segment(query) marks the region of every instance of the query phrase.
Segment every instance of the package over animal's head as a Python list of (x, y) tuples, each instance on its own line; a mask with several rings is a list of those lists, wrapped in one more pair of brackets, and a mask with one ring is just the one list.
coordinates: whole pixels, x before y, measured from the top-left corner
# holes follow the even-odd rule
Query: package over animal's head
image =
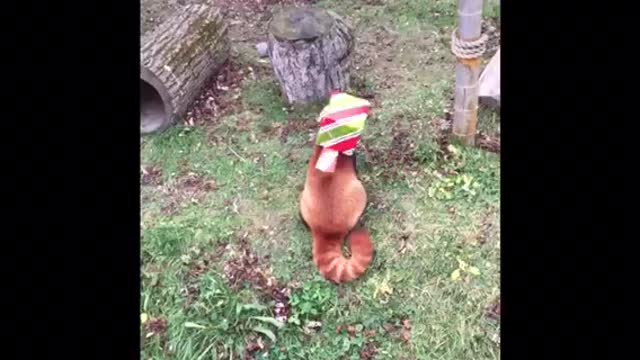
[(340, 92), (333, 92), (330, 97), (329, 104), (323, 109), (318, 118), (320, 124), (320, 128), (317, 135), (316, 144), (323, 147), (322, 151), (316, 164), (316, 168), (321, 171), (328, 172), (334, 172), (338, 156), (341, 153), (352, 156), (358, 143), (371, 107), (371, 105), (367, 100), (359, 98)]

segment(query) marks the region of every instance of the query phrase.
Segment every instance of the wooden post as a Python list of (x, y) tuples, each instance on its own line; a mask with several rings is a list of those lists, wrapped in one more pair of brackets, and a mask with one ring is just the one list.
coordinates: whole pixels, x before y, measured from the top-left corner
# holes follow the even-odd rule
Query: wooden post
[[(480, 56), (473, 58), (460, 58), (459, 56), (455, 69), (455, 91), (453, 125), (452, 132), (455, 137), (461, 140), (468, 145), (474, 145), (476, 132), (478, 101), (478, 82), (480, 71)], [(457, 35), (462, 42), (478, 40), (481, 36), (481, 27), (483, 0), (458, 0), (458, 7), (459, 23)]]

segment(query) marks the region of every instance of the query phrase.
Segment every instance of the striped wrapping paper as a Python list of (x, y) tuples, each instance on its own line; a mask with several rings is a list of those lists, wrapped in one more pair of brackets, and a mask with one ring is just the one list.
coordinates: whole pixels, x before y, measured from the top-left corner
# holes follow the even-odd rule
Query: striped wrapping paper
[(340, 92), (334, 92), (331, 96), (328, 104), (322, 111), (319, 117), (320, 127), (316, 141), (316, 144), (324, 147), (315, 166), (318, 170), (326, 172), (334, 172), (339, 152), (351, 157), (360, 139), (360, 136), (363, 130), (365, 121), (368, 116), (371, 105), (368, 101)]

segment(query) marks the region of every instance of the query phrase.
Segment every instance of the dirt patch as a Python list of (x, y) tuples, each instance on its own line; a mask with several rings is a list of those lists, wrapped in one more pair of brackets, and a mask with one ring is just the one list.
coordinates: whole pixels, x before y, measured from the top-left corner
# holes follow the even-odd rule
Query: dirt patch
[[(233, 118), (225, 118), (225, 122), (210, 122), (209, 125), (205, 129), (207, 140), (207, 145), (212, 146), (225, 146), (229, 148), (233, 145), (237, 145), (238, 139), (235, 137), (230, 137), (226, 134), (231, 131), (234, 132), (244, 132), (248, 133), (250, 143), (258, 143), (259, 139), (256, 137), (255, 132), (251, 131), (250, 127), (259, 119), (258, 115), (250, 111), (242, 111), (237, 113)], [(247, 161), (236, 153), (234, 155), (242, 161)], [(225, 128), (225, 131), (217, 131), (221, 128)], [(232, 122), (235, 117), (236, 122)]]
[[(402, 128), (394, 128), (392, 125), (392, 140), (390, 146), (378, 147), (374, 147), (365, 143), (361, 145), (368, 162), (379, 168), (390, 169), (396, 169), (396, 171), (385, 171), (380, 174), (381, 179), (388, 181), (395, 178), (400, 175), (415, 175), (418, 163), (415, 156), (416, 145), (410, 129)], [(376, 136), (383, 136), (381, 133)]]
[(498, 298), (492, 305), (491, 304), (487, 310), (486, 315), (488, 317), (491, 319), (498, 321), (500, 320), (500, 314), (501, 310), (500, 301)]
[(375, 359), (375, 357), (378, 351), (374, 343), (372, 342), (367, 342), (364, 347), (359, 353), (360, 359), (363, 360), (371, 360)]
[(224, 274), (229, 286), (233, 289), (239, 289), (246, 283), (255, 289), (261, 292), (266, 291), (275, 285), (275, 278), (267, 271), (261, 268), (258, 256), (256, 256), (250, 247), (244, 235), (240, 240), (239, 245), (239, 249), (233, 254), (233, 258), (226, 262), (224, 268)]
[(186, 114), (184, 122), (184, 126), (191, 126), (209, 124), (213, 121), (231, 113), (238, 112), (241, 106), (240, 96), (241, 88), (241, 83), (250, 70), (241, 65), (233, 59), (229, 59), (223, 66), (218, 73), (210, 78), (203, 87), (199, 95), (190, 106)]
[(382, 326), (385, 331), (385, 333), (391, 337), (399, 340), (406, 344), (408, 344), (411, 338), (411, 329), (412, 327), (409, 320), (405, 318), (400, 321), (400, 324), (391, 324), (387, 323)]
[(347, 333), (350, 338), (354, 338), (360, 334), (364, 337), (366, 342), (364, 346), (359, 353), (359, 358), (363, 360), (369, 360), (374, 359), (378, 351), (374, 339), (376, 335), (376, 331), (374, 330), (364, 328), (361, 324), (355, 325), (350, 324), (346, 325), (338, 325), (336, 328), (336, 334), (338, 335), (343, 332)]
[[(286, 126), (282, 126), (277, 129), (275, 134), (280, 140), (283, 144), (287, 141), (290, 134), (299, 134), (306, 133), (310, 134), (317, 128), (318, 124), (315, 118), (310, 118), (308, 119), (293, 119), (289, 120)], [(313, 138), (310, 137), (309, 142), (313, 142)]]
[(162, 184), (162, 169), (157, 167), (151, 166), (142, 166), (141, 169), (141, 185), (146, 186), (158, 186)]
[[(261, 206), (258, 201), (243, 199), (237, 199), (232, 202), (232, 211), (242, 214), (249, 222), (244, 229), (243, 239), (251, 239), (258, 236), (274, 244), (279, 242), (279, 234), (287, 229), (291, 227), (291, 219), (289, 215)], [(263, 202), (267, 203), (280, 195), (273, 193), (274, 187), (268, 186), (257, 196)], [(262, 260), (268, 261), (268, 256)]]
[(148, 320), (145, 324), (145, 330), (149, 333), (154, 335), (163, 336), (166, 332), (168, 327), (167, 320), (163, 318), (157, 317), (159, 318), (155, 318)]
[(271, 17), (271, 11), (276, 6), (303, 6), (316, 2), (309, 0), (213, 0), (214, 5), (220, 9), (229, 23), (230, 27), (229, 31), (230, 37), (235, 43), (242, 42), (248, 42), (254, 44), (260, 41), (266, 41), (267, 28), (266, 23)]
[(171, 357), (171, 353), (169, 347), (168, 336), (167, 331), (168, 327), (168, 323), (166, 319), (161, 317), (158, 317), (150, 319), (144, 323), (144, 332), (140, 339), (141, 345), (150, 340), (156, 340), (163, 353), (167, 356)]
[(221, 243), (214, 247), (212, 251), (206, 252), (201, 252), (200, 249), (195, 248), (190, 250), (190, 254), (195, 258), (189, 264), (189, 268), (185, 275), (183, 282), (185, 284), (182, 290), (182, 294), (186, 299), (184, 306), (186, 308), (190, 306), (197, 298), (200, 292), (200, 279), (203, 274), (212, 269), (213, 264), (217, 263), (225, 252), (227, 248), (227, 243)]
[(245, 351), (243, 355), (243, 360), (251, 360), (255, 359), (254, 354), (259, 351), (264, 349), (265, 347), (261, 337), (253, 335), (249, 335), (246, 340), (247, 344), (245, 348)]
[(415, 247), (414, 243), (413, 238), (410, 233), (407, 233), (400, 235), (400, 239), (399, 243), (398, 252), (402, 255), (403, 255), (408, 252), (412, 253), (415, 252)]
[[(361, 95), (373, 95), (373, 90), (362, 91), (362, 88), (367, 80), (375, 84), (376, 89), (391, 89), (396, 87), (404, 82), (410, 71), (406, 70), (402, 65), (400, 59), (402, 55), (401, 50), (406, 44), (401, 43), (399, 34), (383, 25), (380, 25), (360, 30), (356, 30), (356, 34), (358, 41), (353, 57), (354, 66), (352, 71), (355, 82), (352, 87), (361, 89)], [(429, 54), (428, 48), (421, 54)], [(356, 23), (357, 19), (352, 19), (350, 23)]]
[(170, 198), (167, 203), (162, 206), (161, 211), (163, 215), (167, 216), (171, 216), (176, 214), (180, 208), (179, 201), (176, 200), (172, 198)]
[(368, 194), (368, 201), (369, 199), (368, 207), (371, 207), (371, 209), (382, 210), (389, 208), (389, 201), (382, 195), (378, 192), (372, 191)]
[[(433, 121), (434, 128), (436, 131), (435, 137), (436, 141), (439, 145), (441, 153), (445, 158), (451, 154), (449, 148), (450, 142), (449, 140), (452, 133), (453, 115), (452, 110), (447, 110), (442, 118), (438, 118)], [(500, 153), (500, 136), (493, 136), (479, 132), (476, 136), (476, 147), (494, 153)]]
[(197, 204), (202, 202), (208, 193), (218, 189), (218, 185), (215, 180), (203, 176), (192, 172), (186, 172), (177, 179), (174, 184), (163, 188), (162, 191), (168, 201), (164, 205), (161, 210), (165, 215), (170, 216), (175, 214), (182, 205), (189, 202)]
[(217, 185), (215, 180), (209, 179), (195, 173), (189, 172), (184, 176), (179, 179), (177, 183), (177, 189), (184, 191), (193, 191), (208, 192), (213, 191), (217, 189)]
[[(355, 292), (351, 291), (347, 292), (345, 288), (340, 286), (337, 290), (338, 298), (341, 299), (346, 299), (351, 305), (358, 306), (362, 305), (362, 300)], [(346, 256), (350, 256), (350, 250), (347, 248), (343, 248), (343, 256), (348, 257)], [(343, 246), (347, 247), (347, 245), (346, 241), (343, 245)]]
[(247, 239), (248, 233), (245, 233), (239, 242), (239, 249), (233, 254), (232, 258), (225, 263), (224, 268), (224, 274), (228, 284), (233, 289), (238, 289), (247, 284), (263, 296), (274, 301), (274, 311), (277, 320), (286, 323), (291, 313), (289, 302), (291, 291), (289, 287), (282, 285), (271, 275), (271, 269), (266, 267), (265, 261), (267, 258), (259, 258), (252, 250)]
[(433, 123), (435, 131), (435, 137), (436, 142), (439, 146), (441, 154), (444, 155), (449, 155), (448, 145), (450, 145), (449, 141), (452, 131), (453, 115), (451, 110), (447, 110), (442, 118), (438, 118), (434, 119)]
[(481, 133), (476, 136), (476, 146), (484, 150), (494, 153), (500, 153), (500, 136), (492, 136), (485, 134)]
[(393, 135), (391, 146), (387, 160), (394, 163), (406, 164), (414, 161), (415, 145), (413, 141), (410, 136), (410, 130), (398, 129), (398, 131), (395, 131)]
[(350, 85), (353, 91), (353, 95), (357, 97), (366, 99), (371, 102), (374, 107), (378, 107), (380, 104), (375, 101), (376, 93), (371, 85), (367, 81), (365, 77), (356, 75), (351, 75), (351, 83)]
[(409, 319), (405, 319), (401, 321), (402, 327), (401, 334), (401, 338), (404, 343), (408, 343), (410, 341), (411, 333), (411, 325)]
[(273, 287), (271, 290), (271, 297), (275, 302), (274, 308), (275, 318), (279, 321), (286, 323), (288, 319), (291, 314), (291, 308), (289, 304), (289, 300), (291, 293), (291, 287)]
[(487, 212), (483, 217), (479, 231), (477, 232), (474, 240), (481, 245), (487, 243), (487, 241), (491, 240), (491, 236), (495, 233), (495, 228), (496, 224), (494, 222), (492, 218), (491, 213)]

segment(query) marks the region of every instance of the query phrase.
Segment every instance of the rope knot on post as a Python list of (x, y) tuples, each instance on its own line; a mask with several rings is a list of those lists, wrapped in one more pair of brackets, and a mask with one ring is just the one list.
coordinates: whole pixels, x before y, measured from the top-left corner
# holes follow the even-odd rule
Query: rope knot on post
[(460, 39), (457, 35), (457, 28), (452, 32), (451, 41), (451, 50), (454, 55), (460, 59), (473, 59), (478, 58), (482, 56), (486, 50), (486, 44), (488, 37), (486, 34), (482, 34), (478, 39), (470, 41)]

